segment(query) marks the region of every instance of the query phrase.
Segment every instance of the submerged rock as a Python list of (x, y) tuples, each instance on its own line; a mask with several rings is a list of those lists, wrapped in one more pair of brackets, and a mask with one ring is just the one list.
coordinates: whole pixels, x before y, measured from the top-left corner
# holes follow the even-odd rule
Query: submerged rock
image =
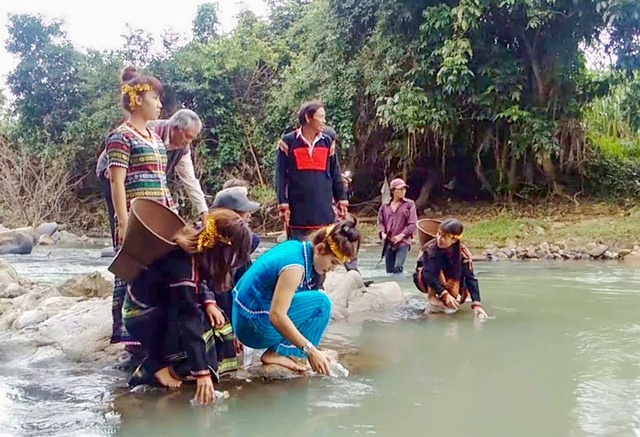
[(344, 273), (328, 273), (324, 283), (325, 291), (332, 302), (331, 320), (337, 320), (347, 318), (352, 314), (381, 309), (402, 304), (406, 302), (403, 292), (399, 285), (393, 281), (388, 281), (370, 284), (369, 287), (365, 286), (364, 281), (360, 274), (356, 271), (351, 271)]
[[(271, 364), (265, 365), (261, 363), (260, 357), (263, 351), (261, 350), (251, 350), (252, 353), (248, 360), (249, 364), (246, 368), (237, 372), (234, 376), (235, 379), (246, 379), (259, 378), (265, 380), (283, 380), (314, 375), (309, 365), (307, 372), (301, 373), (290, 370), (278, 365)], [(326, 349), (323, 351), (333, 360), (338, 361), (339, 355), (337, 351)]]

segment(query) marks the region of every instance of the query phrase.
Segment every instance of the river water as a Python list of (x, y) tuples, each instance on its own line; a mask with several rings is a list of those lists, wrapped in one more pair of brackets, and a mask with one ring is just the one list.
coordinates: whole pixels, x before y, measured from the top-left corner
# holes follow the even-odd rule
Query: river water
[[(640, 271), (618, 263), (561, 262), (475, 263), (486, 308), (494, 318), (474, 322), (469, 310), (453, 316), (422, 317), (423, 296), (414, 291), (409, 275), (398, 279), (410, 300), (405, 306), (330, 325), (324, 343), (341, 352), (341, 360), (352, 373), (345, 379), (317, 377), (276, 382), (238, 381), (224, 385), (231, 397), (213, 407), (190, 407), (192, 388), (174, 393), (158, 389), (140, 393), (128, 393), (123, 375), (117, 371), (61, 364), (57, 369), (8, 368), (0, 363), (0, 436), (215, 436), (219, 437), (286, 436), (431, 435), (442, 437), (552, 436), (640, 436), (640, 319), (638, 313)], [(8, 259), (20, 273), (40, 282), (57, 283), (70, 275), (108, 264), (96, 250), (39, 249), (32, 255)], [(373, 268), (380, 249), (374, 248), (361, 252), (363, 275), (384, 281), (383, 270)]]

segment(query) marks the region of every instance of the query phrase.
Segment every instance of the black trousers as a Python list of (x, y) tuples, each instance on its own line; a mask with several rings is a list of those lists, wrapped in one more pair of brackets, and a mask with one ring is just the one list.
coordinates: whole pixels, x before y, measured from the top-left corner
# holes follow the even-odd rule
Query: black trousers
[(112, 241), (115, 248), (115, 211), (112, 199), (111, 191), (110, 180), (102, 174), (99, 179), (100, 179), (100, 185), (101, 191), (107, 207), (107, 211)]

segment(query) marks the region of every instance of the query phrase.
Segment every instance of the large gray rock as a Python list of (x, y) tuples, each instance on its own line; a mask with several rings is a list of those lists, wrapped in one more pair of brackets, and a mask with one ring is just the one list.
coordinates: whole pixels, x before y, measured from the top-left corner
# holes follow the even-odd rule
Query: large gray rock
[(598, 258), (604, 255), (605, 253), (609, 248), (609, 246), (604, 244), (600, 244), (594, 248), (590, 250), (589, 250), (588, 254), (592, 257), (594, 258)]
[(27, 236), (32, 239), (32, 241), (34, 245), (37, 241), (38, 237), (34, 228), (30, 226), (25, 226), (27, 227), (22, 227), (11, 230), (14, 232), (23, 234)]
[(392, 307), (406, 302), (404, 295), (399, 285), (393, 281), (374, 283), (366, 287), (362, 278), (357, 271), (351, 271), (344, 273), (328, 273), (324, 285), (325, 291), (328, 295), (332, 303), (331, 320), (337, 320), (347, 318), (352, 314)]
[(35, 232), (38, 238), (39, 238), (44, 235), (51, 237), (58, 229), (58, 224), (54, 222), (49, 222), (51, 223), (44, 223), (38, 226), (35, 230)]
[(30, 254), (33, 248), (34, 242), (33, 235), (30, 234), (28, 230), (33, 228), (23, 228), (27, 231), (17, 230), (13, 230), (2, 232), (0, 232), (0, 255), (9, 254)]

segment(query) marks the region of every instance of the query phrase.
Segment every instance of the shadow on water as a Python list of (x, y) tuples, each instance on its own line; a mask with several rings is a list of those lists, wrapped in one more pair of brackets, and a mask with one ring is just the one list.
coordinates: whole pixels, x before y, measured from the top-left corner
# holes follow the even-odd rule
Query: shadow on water
[[(640, 346), (636, 340), (640, 330), (637, 314), (639, 272), (618, 263), (476, 263), (485, 305), (494, 319), (475, 321), (468, 309), (454, 315), (423, 316), (424, 295), (414, 290), (409, 273), (392, 278), (400, 283), (409, 300), (405, 306), (354, 317), (329, 325), (324, 345), (341, 351), (341, 362), (352, 372), (348, 378), (309, 377), (273, 382), (238, 380), (224, 382), (218, 389), (229, 390), (230, 398), (210, 407), (192, 407), (189, 402), (195, 388), (172, 391), (156, 389), (133, 393), (124, 388), (123, 373), (67, 365), (41, 369), (0, 367), (0, 436), (40, 435), (45, 436), (304, 436), (396, 435), (479, 436), (607, 436), (640, 436)], [(55, 268), (39, 257), (15, 266), (21, 271), (30, 271), (44, 280), (61, 279), (61, 271), (74, 272), (109, 263), (92, 253), (54, 253)], [(379, 256), (378, 247), (363, 250), (359, 262), (364, 275), (380, 281), (391, 279), (374, 266)], [(410, 271), (413, 261), (406, 261)]]

